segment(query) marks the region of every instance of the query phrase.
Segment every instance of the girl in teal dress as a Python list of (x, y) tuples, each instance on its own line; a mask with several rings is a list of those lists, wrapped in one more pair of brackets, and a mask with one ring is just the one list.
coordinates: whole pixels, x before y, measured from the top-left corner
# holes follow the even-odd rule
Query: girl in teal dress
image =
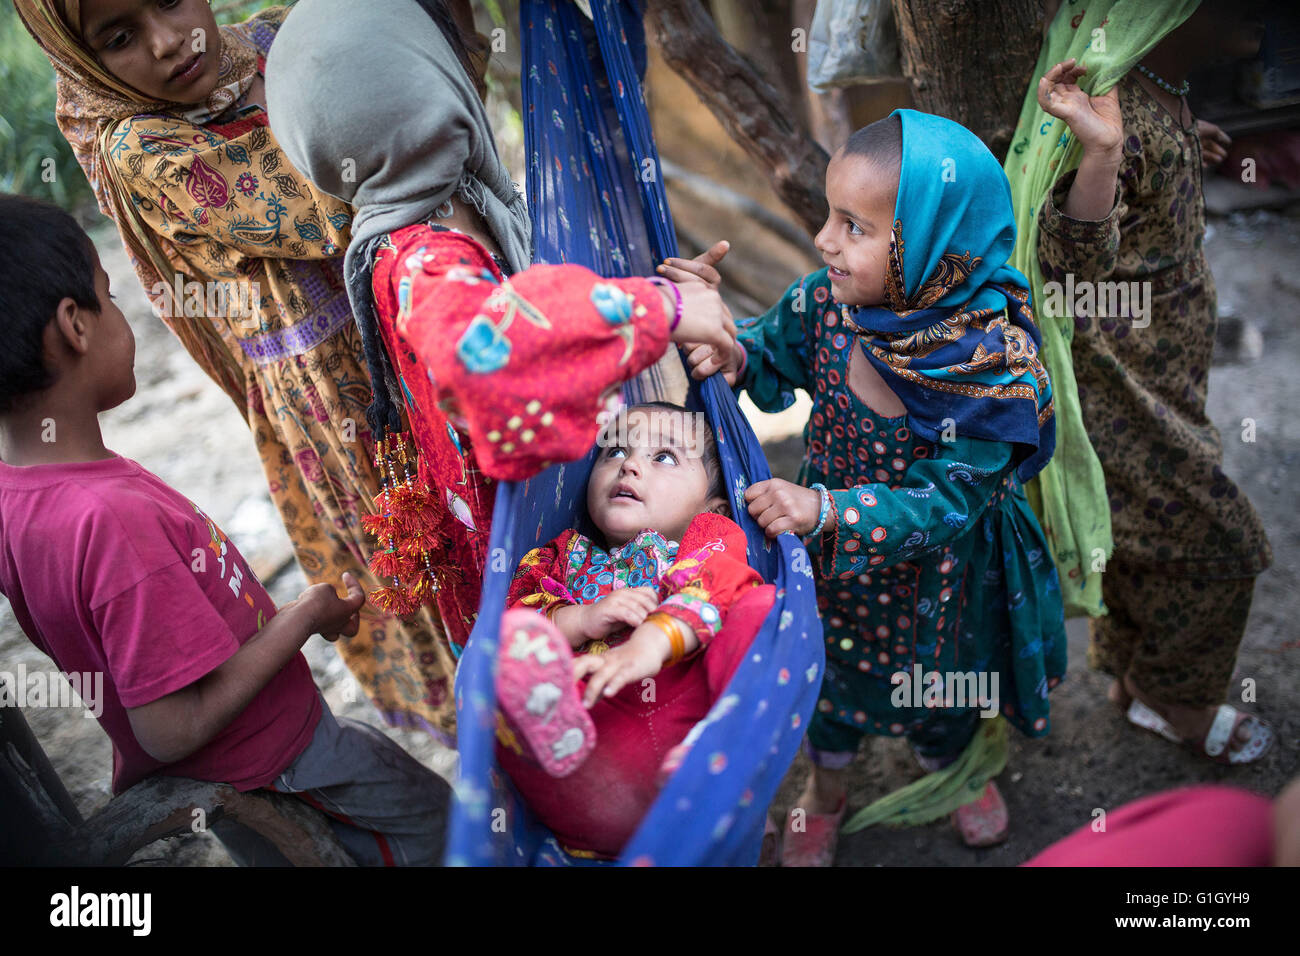
[[(1038, 337), (1023, 276), (1005, 264), (1015, 243), (1008, 183), (997, 161), (974, 135), (951, 120), (903, 109), (852, 136), (828, 166), (826, 190), (831, 212), (816, 242), (829, 267), (796, 281), (768, 313), (742, 322), (736, 352), (724, 360), (703, 346), (688, 357), (698, 378), (719, 370), (766, 411), (781, 411), (801, 388), (814, 398), (798, 484), (772, 478), (746, 489), (748, 508), (770, 537), (788, 530), (805, 536), (817, 566), (827, 660), (821, 695), (805, 742), (814, 771), (785, 828), (784, 864), (829, 865), (845, 804), (846, 771), (864, 734), (906, 735), (930, 776), (867, 808), (849, 823), (921, 823), (952, 811), (967, 843), (984, 846), (1006, 837), (1006, 808), (991, 779), (1005, 764), (1005, 720), (1035, 738), (1048, 732), (1048, 692), (1065, 674), (1066, 644), (1059, 580), (1021, 485), (1044, 465), (1053, 450), (1052, 390), (1037, 354)], [(668, 272), (688, 265), (671, 259)]]

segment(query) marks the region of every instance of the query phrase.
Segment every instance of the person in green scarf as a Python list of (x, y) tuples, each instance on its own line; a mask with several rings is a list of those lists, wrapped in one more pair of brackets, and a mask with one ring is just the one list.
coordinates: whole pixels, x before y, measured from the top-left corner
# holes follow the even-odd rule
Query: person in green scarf
[[(1153, 4), (1118, 1), (1078, 11), (1065, 4), (1050, 27), (1007, 163), (1022, 240), (1013, 261), (1029, 275), (1044, 334), (1043, 352), (1057, 398), (1058, 452), (1035, 489), (1069, 603), (1109, 614), (1093, 619), (1090, 663), (1117, 678), (1111, 694), (1133, 723), (1190, 746), (1217, 762), (1237, 764), (1258, 759), (1274, 739), (1267, 724), (1222, 703), (1251, 606), (1255, 577), (1271, 563), (1271, 549), (1257, 513), (1224, 471), (1221, 439), (1206, 414), (1206, 388), (1217, 319), (1215, 289), (1202, 248), (1205, 225), (1202, 174), (1207, 155), (1222, 155), (1223, 133), (1195, 120), (1185, 100), (1188, 72), (1205, 63), (1253, 56), (1263, 35), (1249, 3), (1221, 0)], [(1115, 542), (1108, 559), (1104, 517)]]

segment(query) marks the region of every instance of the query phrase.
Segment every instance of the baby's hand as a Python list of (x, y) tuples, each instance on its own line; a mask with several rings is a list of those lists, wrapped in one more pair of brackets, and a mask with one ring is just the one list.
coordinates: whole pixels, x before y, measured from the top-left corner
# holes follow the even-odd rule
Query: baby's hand
[(661, 628), (652, 623), (639, 625), (626, 642), (601, 654), (589, 654), (578, 657), (574, 663), (574, 682), (589, 677), (583, 700), (585, 706), (592, 707), (601, 696), (610, 697), (629, 684), (658, 674), (672, 649), (667, 636)]
[[(818, 523), (821, 507), (821, 495), (819, 491), (801, 486), (782, 479), (770, 479), (752, 484), (745, 492), (749, 512), (763, 529), (767, 536), (774, 538), (781, 533), (789, 531), (802, 536), (811, 533)], [(827, 515), (829, 529), (831, 516)]]
[(349, 572), (343, 572), (342, 582), (347, 591), (346, 598), (339, 598), (333, 586), (325, 583), (317, 584), (305, 589), (295, 603), (301, 603), (310, 609), (310, 628), (313, 633), (318, 633), (327, 640), (334, 641), (341, 635), (354, 636), (359, 632), (359, 611), (365, 602), (365, 595), (356, 578)]
[(1037, 99), (1041, 108), (1051, 115), (1063, 119), (1080, 142), (1085, 152), (1118, 161), (1122, 155), (1123, 121), (1118, 102), (1118, 86), (1114, 87), (1103, 96), (1091, 97), (1079, 87), (1076, 81), (1087, 72), (1087, 67), (1079, 66), (1073, 57), (1054, 66), (1040, 79), (1037, 89)]
[(1227, 151), (1231, 144), (1232, 140), (1223, 130), (1216, 125), (1205, 120), (1197, 119), (1196, 124), (1197, 132), (1201, 142), (1202, 154), (1205, 166), (1210, 167), (1220, 164), (1227, 158)]
[(716, 291), (720, 288), (721, 276), (715, 267), (725, 256), (729, 250), (729, 241), (722, 240), (695, 258), (689, 260), (676, 257), (669, 257), (657, 268), (657, 272), (662, 276), (678, 283), (696, 280), (703, 281)]
[(580, 625), (582, 636), (587, 640), (601, 640), (627, 627), (637, 628), (660, 603), (657, 588), (643, 586), (615, 591), (594, 604), (582, 605), (583, 618)]

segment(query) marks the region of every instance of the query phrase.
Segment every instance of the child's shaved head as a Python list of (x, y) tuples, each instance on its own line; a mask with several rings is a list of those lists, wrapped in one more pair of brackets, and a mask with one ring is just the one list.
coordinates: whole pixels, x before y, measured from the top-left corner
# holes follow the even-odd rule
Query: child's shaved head
[(843, 148), (843, 154), (861, 156), (868, 159), (882, 171), (889, 173), (892, 180), (897, 183), (901, 175), (901, 162), (903, 149), (901, 122), (897, 116), (892, 115), (859, 129), (850, 136)]

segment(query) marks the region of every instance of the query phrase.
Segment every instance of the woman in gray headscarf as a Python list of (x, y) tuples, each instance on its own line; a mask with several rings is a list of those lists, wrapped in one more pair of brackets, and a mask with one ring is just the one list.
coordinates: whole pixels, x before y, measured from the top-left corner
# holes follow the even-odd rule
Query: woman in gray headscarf
[[(283, 25), (267, 64), (266, 88), (272, 128), (290, 160), (318, 186), (357, 208), (346, 265), (348, 289), (375, 383), (390, 381), (390, 389), (377, 388), (368, 414), (375, 434), (386, 434), (393, 486), (369, 526), (381, 541), (371, 567), (394, 583), (372, 595), (376, 603), (400, 613), (436, 601), (453, 644), (465, 644), (477, 609), (496, 479), (521, 480), (555, 462), (580, 458), (596, 439), (598, 414), (618, 393), (618, 385), (661, 358), (671, 341), (710, 344), (727, 354), (735, 329), (716, 291), (700, 281), (674, 285), (660, 278), (604, 279), (579, 266), (530, 266), (530, 234), (524, 203), (501, 163), (459, 33), (440, 0), (372, 0), (361, 14), (351, 0), (301, 0)], [(410, 477), (402, 405), (419, 461), (416, 479)]]

